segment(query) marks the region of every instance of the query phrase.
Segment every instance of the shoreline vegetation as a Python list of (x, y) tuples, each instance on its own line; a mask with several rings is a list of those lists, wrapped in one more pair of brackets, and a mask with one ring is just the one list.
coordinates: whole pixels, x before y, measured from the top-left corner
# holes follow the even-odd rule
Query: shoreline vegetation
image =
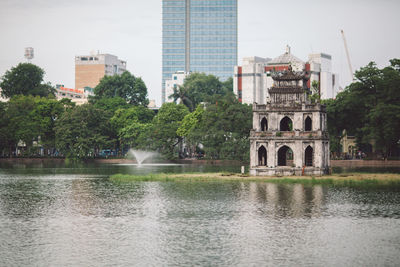
[[(354, 159), (352, 160), (331, 160), (331, 167), (396, 167), (400, 167), (400, 160), (364, 160)], [(181, 164), (220, 165), (237, 165), (239, 169), (243, 165), (248, 167), (249, 163), (236, 160), (195, 159), (179, 159), (181, 160), (169, 161), (164, 162), (171, 162)], [(0, 162), (13, 163), (20, 163), (24, 164), (35, 163), (54, 162), (65, 163), (68, 159), (60, 157), (11, 157), (13, 158), (5, 157), (0, 157)], [(137, 164), (136, 160), (123, 157), (120, 158), (103, 158), (89, 159), (78, 161), (76, 162), (88, 163), (111, 164)]]
[(400, 174), (386, 173), (349, 173), (335, 174), (323, 176), (289, 176), (279, 177), (275, 176), (271, 177), (261, 176), (250, 176), (245, 174), (231, 173), (188, 173), (176, 174), (162, 173), (160, 174), (134, 175), (124, 174), (117, 174), (110, 176), (110, 180), (114, 182), (156, 181), (165, 182), (222, 182), (226, 181), (247, 182), (261, 182), (281, 184), (321, 185), (347, 187), (393, 187), (400, 188)]

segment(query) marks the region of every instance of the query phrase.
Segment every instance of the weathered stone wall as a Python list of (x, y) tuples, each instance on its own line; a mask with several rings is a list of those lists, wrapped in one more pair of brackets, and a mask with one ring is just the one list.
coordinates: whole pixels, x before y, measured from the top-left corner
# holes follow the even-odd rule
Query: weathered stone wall
[[(250, 135), (250, 174), (255, 175), (290, 175), (288, 174), (298, 175), (302, 173), (320, 175), (328, 172), (330, 162), (329, 157), (329, 141), (326, 129), (326, 115), (324, 107), (319, 104), (310, 105), (294, 105), (290, 107), (275, 106), (270, 104), (264, 105), (259, 105), (253, 104), (253, 130)], [(290, 163), (291, 166), (278, 166), (278, 150), (284, 146), (289, 147), (293, 153), (293, 162)], [(267, 151), (267, 166), (259, 166), (258, 157), (258, 152), (261, 146), (265, 147)], [(292, 121), (293, 131), (281, 131), (280, 126), (280, 122), (284, 117), (288, 117)], [(312, 149), (312, 166), (308, 166), (303, 169), (305, 165), (305, 150), (309, 145)], [(261, 122), (263, 118), (267, 118), (268, 126), (267, 131), (261, 131)], [(311, 131), (305, 131), (305, 121), (308, 116), (311, 120)]]

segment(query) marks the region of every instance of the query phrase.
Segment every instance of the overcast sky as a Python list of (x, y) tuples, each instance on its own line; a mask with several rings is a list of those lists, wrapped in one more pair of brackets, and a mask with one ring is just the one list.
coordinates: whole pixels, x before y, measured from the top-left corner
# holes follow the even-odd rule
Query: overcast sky
[[(143, 78), (149, 90), (149, 98), (156, 100), (157, 105), (161, 105), (161, 57), (162, 17), (161, 0), (105, 0), (72, 0), (62, 1), (40, 0), (0, 0), (0, 75), (20, 62), (24, 61), (24, 47), (34, 47), (35, 57), (32, 62), (44, 69), (46, 73), (45, 80), (54, 84), (63, 84), (67, 87), (74, 88), (74, 55), (84, 55), (94, 51), (116, 55), (127, 62), (127, 69), (135, 75)], [(242, 58), (247, 56), (276, 57), (284, 52), (286, 44), (290, 44), (292, 53), (306, 62), (309, 53), (323, 52), (332, 55), (333, 71), (339, 74), (340, 85), (344, 87), (350, 83), (350, 76), (340, 29), (344, 29), (354, 71), (374, 60), (380, 67), (387, 65), (389, 59), (400, 58), (400, 0), (331, 0), (285, 0), (238, 0), (239, 50), (239, 65)]]

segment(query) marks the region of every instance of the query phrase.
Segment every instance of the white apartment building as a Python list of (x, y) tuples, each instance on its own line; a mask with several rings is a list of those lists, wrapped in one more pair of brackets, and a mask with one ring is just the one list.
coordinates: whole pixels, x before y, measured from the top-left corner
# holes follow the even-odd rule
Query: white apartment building
[(178, 71), (173, 74), (172, 75), (171, 79), (165, 81), (165, 103), (172, 102), (174, 101), (174, 99), (168, 97), (174, 93), (174, 89), (179, 88), (177, 87), (184, 84), (184, 83), (185, 78), (191, 73), (183, 71), (182, 71)]
[(264, 89), (266, 85), (265, 67), (271, 59), (269, 58), (263, 58), (254, 56), (250, 57), (243, 58), (243, 66), (235, 66), (234, 71), (234, 81), (233, 88), (234, 92), (238, 97), (240, 102), (245, 103), (261, 103), (265, 102), (266, 95), (264, 94), (266, 93)]
[(334, 98), (338, 92), (338, 75), (332, 73), (332, 69), (331, 56), (323, 53), (309, 55), (309, 61), (305, 62), (298, 58), (292, 54), (289, 46), (287, 46), (285, 53), (273, 59), (256, 57), (249, 57), (243, 58), (243, 62), (242, 66), (235, 66), (234, 73), (234, 84), (233, 89), (240, 102), (248, 104), (258, 103), (259, 104), (266, 104), (268, 97), (268, 88), (273, 87), (273, 81), (270, 76), (271, 72), (287, 70), (291, 64), (293, 71), (300, 71), (305, 70), (310, 72), (310, 79), (307, 85), (309, 89), (314, 80), (320, 82), (320, 91), (322, 99)]
[(311, 74), (310, 78), (311, 82), (315, 80), (320, 82), (320, 87), (321, 99), (326, 99), (335, 98), (339, 90), (338, 79), (338, 75), (332, 72), (332, 65), (331, 56), (323, 53), (316, 54), (309, 54), (309, 61)]

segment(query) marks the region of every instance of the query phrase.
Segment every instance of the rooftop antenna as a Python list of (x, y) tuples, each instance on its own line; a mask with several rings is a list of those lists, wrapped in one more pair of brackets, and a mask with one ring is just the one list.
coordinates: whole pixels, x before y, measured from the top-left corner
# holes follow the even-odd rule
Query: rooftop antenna
[(28, 63), (30, 63), (34, 56), (34, 49), (31, 47), (27, 47), (26, 46), (25, 51), (24, 57), (26, 58)]

